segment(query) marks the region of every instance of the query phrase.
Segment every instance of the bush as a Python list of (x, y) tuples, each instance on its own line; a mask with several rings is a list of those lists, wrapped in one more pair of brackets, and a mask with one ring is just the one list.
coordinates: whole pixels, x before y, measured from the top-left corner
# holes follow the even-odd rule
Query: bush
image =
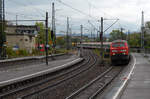
[(32, 49), (32, 54), (35, 55), (39, 55), (40, 51), (37, 49)]
[(56, 54), (63, 53), (67, 53), (71, 51), (72, 50), (60, 49), (56, 49)]
[(100, 56), (100, 50), (99, 49), (95, 49), (94, 52), (96, 54), (99, 56)]
[(6, 51), (8, 56), (8, 58), (17, 57), (17, 55), (16, 51), (13, 51), (11, 47), (7, 47)]
[(22, 56), (29, 56), (29, 54), (26, 50), (20, 49), (16, 51), (14, 51), (11, 47), (7, 47), (6, 51), (7, 53), (8, 58), (14, 58)]
[(18, 50), (19, 57), (20, 56), (28, 56), (30, 54), (25, 50), (22, 49)]

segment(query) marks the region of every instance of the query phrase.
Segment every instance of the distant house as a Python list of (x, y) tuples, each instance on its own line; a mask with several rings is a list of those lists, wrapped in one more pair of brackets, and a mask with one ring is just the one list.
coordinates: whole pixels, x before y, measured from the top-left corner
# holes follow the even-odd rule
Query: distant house
[(36, 43), (35, 38), (37, 34), (37, 27), (34, 25), (30, 26), (26, 25), (16, 25), (18, 26), (14, 25), (8, 25), (6, 28), (5, 33), (6, 31), (7, 46), (12, 47), (15, 49), (25, 49), (29, 52), (31, 53), (33, 48), (34, 49), (35, 49)]
[(145, 25), (144, 32), (147, 32), (145, 33), (150, 34), (150, 23), (149, 25), (150, 21), (147, 21)]
[(150, 29), (149, 28), (145, 28), (144, 31), (145, 32), (148, 34), (150, 34)]

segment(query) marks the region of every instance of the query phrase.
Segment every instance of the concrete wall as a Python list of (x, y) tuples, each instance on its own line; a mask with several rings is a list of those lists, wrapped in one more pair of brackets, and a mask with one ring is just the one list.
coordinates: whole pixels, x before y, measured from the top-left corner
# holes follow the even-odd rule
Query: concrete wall
[(20, 50), (21, 49), (25, 49), (29, 52), (31, 53), (33, 48), (34, 50), (35, 48), (35, 43), (36, 45), (35, 37), (36, 27), (34, 26), (20, 26), (22, 25), (18, 26), (12, 25), (11, 26), (7, 26), (5, 31), (6, 33), (7, 46), (10, 47), (18, 46)]
[(21, 49), (25, 49), (31, 53), (33, 48), (34, 50), (35, 48), (35, 43), (36, 45), (35, 39), (36, 38), (31, 36), (25, 35), (8, 35), (7, 33), (7, 45), (10, 47), (18, 46), (20, 50)]

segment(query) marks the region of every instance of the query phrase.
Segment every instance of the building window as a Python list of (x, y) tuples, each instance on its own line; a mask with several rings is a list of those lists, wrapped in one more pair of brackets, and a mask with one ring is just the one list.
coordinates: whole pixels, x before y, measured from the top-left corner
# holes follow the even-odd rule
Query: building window
[(25, 39), (25, 41), (28, 41), (28, 39)]

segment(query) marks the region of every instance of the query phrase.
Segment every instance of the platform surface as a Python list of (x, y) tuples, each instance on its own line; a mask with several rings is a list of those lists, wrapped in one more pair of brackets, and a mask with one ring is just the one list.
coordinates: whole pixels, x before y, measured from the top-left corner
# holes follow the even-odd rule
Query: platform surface
[(18, 68), (9, 69), (4, 71), (0, 71), (0, 85), (4, 83), (2, 82), (5, 82), (6, 80), (6, 82), (10, 80), (11, 82), (11, 80), (15, 80), (21, 77), (28, 76), (38, 73), (48, 72), (48, 70), (51, 71), (54, 69), (56, 69), (60, 68), (64, 66), (65, 67), (66, 65), (70, 65), (72, 63), (78, 62), (78, 60), (82, 59), (75, 55), (73, 56), (72, 56), (67, 59), (58, 60), (50, 61), (48, 66), (44, 63), (36, 65), (26, 66), (21, 66)]
[(141, 54), (135, 53), (137, 54), (134, 54), (136, 60), (135, 67), (133, 71), (133, 73), (130, 80), (127, 85), (120, 98), (121, 99), (150, 99), (150, 62)]

